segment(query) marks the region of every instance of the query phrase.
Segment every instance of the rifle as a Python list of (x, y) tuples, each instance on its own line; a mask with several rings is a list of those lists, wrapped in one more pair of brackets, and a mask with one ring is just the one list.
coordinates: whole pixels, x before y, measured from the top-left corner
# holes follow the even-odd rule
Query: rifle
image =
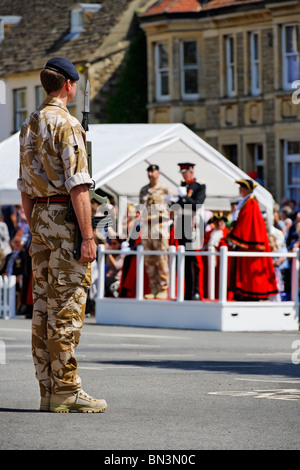
[[(92, 216), (92, 229), (101, 228), (106, 228), (113, 225), (113, 221), (110, 215), (107, 213), (103, 216)], [(89, 82), (87, 79), (85, 88), (84, 99), (84, 111), (82, 112), (83, 116), (82, 122), (82, 126), (86, 132), (89, 130), (88, 126), (89, 104)], [(73, 253), (73, 255), (76, 260), (80, 259), (81, 253), (81, 249), (82, 237), (80, 229), (77, 221), (75, 216), (75, 247)], [(91, 186), (89, 190), (90, 200), (94, 200), (101, 205), (107, 204), (107, 197), (103, 197), (99, 195), (95, 192), (95, 183), (93, 180), (93, 186)], [(87, 141), (87, 149), (88, 169), (91, 179), (92, 177), (92, 143), (89, 141)]]

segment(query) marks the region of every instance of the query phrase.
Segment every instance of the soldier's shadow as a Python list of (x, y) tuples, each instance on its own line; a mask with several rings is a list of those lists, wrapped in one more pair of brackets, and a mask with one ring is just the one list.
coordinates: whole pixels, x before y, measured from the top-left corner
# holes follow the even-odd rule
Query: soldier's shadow
[(37, 409), (28, 409), (10, 408), (0, 408), (0, 414), (1, 412), (14, 413), (42, 413)]

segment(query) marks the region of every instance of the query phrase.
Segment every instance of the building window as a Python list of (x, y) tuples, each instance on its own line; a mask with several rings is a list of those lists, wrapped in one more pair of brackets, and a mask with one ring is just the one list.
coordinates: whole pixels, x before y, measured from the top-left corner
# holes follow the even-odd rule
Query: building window
[(197, 41), (182, 41), (180, 45), (180, 53), (181, 75), (181, 94), (182, 98), (187, 99), (194, 99), (198, 98), (198, 64)]
[(26, 92), (26, 87), (21, 89), (17, 89), (13, 91), (14, 101), (14, 130), (16, 131), (20, 130), (22, 124), (26, 118), (27, 116)]
[(82, 8), (78, 9), (74, 9), (71, 11), (70, 26), (70, 34), (77, 34), (82, 32), (84, 28), (84, 12)]
[(35, 89), (35, 107), (37, 108), (41, 105), (44, 100), (46, 96), (46, 93), (43, 87), (41, 86), (36, 86)]
[(3, 41), (4, 37), (4, 22), (0, 17), (0, 44)]
[(235, 75), (235, 55), (234, 38), (232, 37), (227, 37), (226, 40), (226, 56), (227, 78), (227, 92), (228, 96), (235, 96), (236, 92)]
[(155, 48), (156, 80), (156, 98), (159, 100), (165, 100), (169, 99), (169, 65), (168, 44), (166, 43), (158, 43)]
[(258, 33), (254, 32), (256, 33), (251, 33), (250, 38), (250, 49), (251, 71), (251, 95), (256, 96), (260, 94), (260, 66), (259, 59), (260, 61), (259, 46), (259, 37)]
[(293, 199), (300, 202), (300, 141), (291, 142), (285, 141), (284, 144), (284, 150), (285, 172), (285, 193), (289, 199)]
[(253, 171), (253, 175), (248, 174), (254, 179), (258, 181), (261, 185), (265, 185), (265, 166), (263, 149), (263, 145), (261, 144), (250, 144), (246, 147), (248, 147), (248, 153), (250, 157), (252, 170)]
[(299, 55), (298, 36), (297, 25), (285, 25), (282, 30), (282, 40), (283, 62), (283, 89), (291, 89), (294, 81), (299, 80), (300, 76)]
[(223, 152), (225, 157), (229, 160), (235, 165), (238, 166), (238, 146), (235, 144), (231, 145), (224, 145), (223, 148)]

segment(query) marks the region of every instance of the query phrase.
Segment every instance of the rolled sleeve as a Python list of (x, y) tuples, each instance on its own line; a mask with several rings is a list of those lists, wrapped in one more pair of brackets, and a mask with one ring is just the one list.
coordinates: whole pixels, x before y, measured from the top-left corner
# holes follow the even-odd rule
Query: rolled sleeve
[(76, 173), (76, 174), (67, 179), (65, 183), (65, 186), (68, 192), (69, 194), (73, 188), (79, 185), (86, 184), (89, 186), (93, 186), (93, 181), (88, 173)]

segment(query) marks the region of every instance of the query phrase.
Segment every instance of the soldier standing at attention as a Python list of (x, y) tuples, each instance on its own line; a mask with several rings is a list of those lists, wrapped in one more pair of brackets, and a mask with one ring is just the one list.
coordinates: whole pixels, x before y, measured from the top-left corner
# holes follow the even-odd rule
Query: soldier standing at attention
[[(140, 190), (140, 202), (144, 207), (144, 211), (142, 217), (143, 222), (142, 231), (142, 243), (145, 250), (151, 250), (168, 251), (169, 247), (169, 232), (168, 227), (169, 215), (168, 202), (170, 198), (169, 188), (159, 182), (159, 176), (160, 174), (158, 165), (151, 165), (147, 168), (149, 183)], [(169, 273), (168, 255), (145, 255), (145, 266), (150, 282), (151, 293), (144, 296), (148, 299), (168, 299)]]
[[(86, 412), (100, 412), (108, 407), (104, 399), (95, 400), (82, 390), (74, 351), (79, 341), (85, 313), (85, 308), (88, 288), (91, 284), (91, 263), (96, 259), (96, 249), (91, 222), (91, 205), (89, 195), (89, 188), (92, 183), (88, 170), (85, 132), (77, 119), (70, 115), (66, 106), (74, 99), (79, 76), (74, 64), (63, 58), (56, 57), (49, 60), (40, 75), (41, 82), (48, 95), (40, 107), (29, 116), (23, 124), (20, 133), (20, 173), (17, 186), (21, 192), (23, 206), (32, 236), (31, 250), (33, 274), (32, 354), (37, 378), (39, 382), (41, 399), (40, 411), (67, 412), (71, 411)], [(66, 221), (67, 208), (70, 199), (82, 234), (81, 256), (78, 261), (73, 258), (75, 223)]]

